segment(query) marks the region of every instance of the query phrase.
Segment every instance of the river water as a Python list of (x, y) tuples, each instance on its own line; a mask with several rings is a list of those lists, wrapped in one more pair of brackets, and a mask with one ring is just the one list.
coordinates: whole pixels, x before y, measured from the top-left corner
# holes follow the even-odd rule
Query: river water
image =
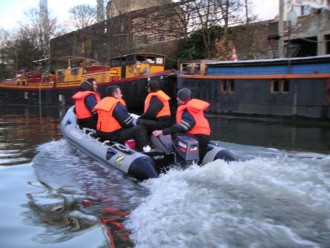
[(95, 161), (69, 145), (62, 137), (59, 123), (67, 109), (2, 106), (0, 108), (0, 247), (22, 248), (69, 247), (201, 247), (330, 247), (330, 124), (325, 122), (291, 121), (283, 119), (249, 118), (209, 116), (213, 132), (211, 137), (239, 157), (241, 161), (228, 164), (218, 160), (201, 167), (193, 165), (186, 170), (172, 169), (161, 177), (137, 184), (116, 171), (104, 168)]

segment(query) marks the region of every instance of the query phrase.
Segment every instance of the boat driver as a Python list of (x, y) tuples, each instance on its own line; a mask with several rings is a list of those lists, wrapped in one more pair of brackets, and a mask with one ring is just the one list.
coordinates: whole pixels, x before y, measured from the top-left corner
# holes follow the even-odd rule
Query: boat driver
[(97, 135), (103, 140), (108, 140), (120, 143), (124, 143), (125, 141), (130, 139), (134, 139), (136, 143), (136, 151), (150, 151), (150, 147), (148, 146), (147, 131), (143, 126), (134, 125), (134, 119), (127, 110), (125, 101), (121, 98), (123, 97), (121, 90), (118, 86), (109, 86), (106, 90), (106, 97), (101, 100), (94, 108), (97, 112), (98, 116), (97, 131)]
[(199, 147), (200, 151), (206, 151), (210, 138), (211, 131), (210, 126), (208, 121), (204, 115), (204, 110), (208, 108), (210, 104), (208, 102), (198, 99), (191, 99), (191, 90), (187, 88), (181, 88), (177, 93), (177, 101), (179, 106), (177, 110), (176, 117), (176, 123), (170, 127), (159, 130), (152, 131), (154, 136), (165, 135), (171, 134), (174, 140), (177, 135), (181, 134), (185, 134), (191, 136), (196, 139), (199, 143)]
[(95, 78), (89, 78), (85, 81), (79, 86), (79, 91), (71, 97), (75, 100), (75, 111), (77, 119), (77, 124), (82, 127), (88, 127), (86, 128), (96, 129), (97, 121), (97, 114), (95, 110), (93, 110), (94, 106), (100, 101), (100, 97), (97, 91), (97, 84)]

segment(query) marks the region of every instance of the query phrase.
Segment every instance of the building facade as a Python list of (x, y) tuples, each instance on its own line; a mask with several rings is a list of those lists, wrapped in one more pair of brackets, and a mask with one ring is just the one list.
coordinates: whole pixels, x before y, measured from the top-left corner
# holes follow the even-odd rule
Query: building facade
[[(154, 5), (160, 1), (130, 1), (126, 0), (116, 1), (108, 1), (107, 10), (108, 19), (88, 27), (64, 35), (51, 40), (50, 58), (59, 58), (65, 56), (79, 56), (91, 58), (106, 64), (108, 58), (134, 52), (145, 52), (160, 53), (175, 60), (179, 42), (185, 34), (184, 27), (179, 19), (180, 6), (172, 3), (159, 6)], [(299, 14), (295, 25), (288, 28), (288, 22), (278, 19), (231, 27), (231, 44), (236, 48), (237, 60), (261, 59), (285, 57), (300, 57), (330, 54), (330, 10), (317, 10)], [(227, 60), (218, 56), (209, 59)], [(222, 54), (221, 50), (213, 54)]]

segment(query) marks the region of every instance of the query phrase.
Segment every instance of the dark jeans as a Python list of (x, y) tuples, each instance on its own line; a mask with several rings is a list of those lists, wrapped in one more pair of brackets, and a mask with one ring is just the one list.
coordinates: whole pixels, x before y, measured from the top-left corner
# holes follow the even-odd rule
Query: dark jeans
[(161, 130), (165, 128), (169, 127), (172, 125), (172, 121), (169, 117), (169, 119), (159, 120), (154, 120), (142, 119), (138, 119), (137, 124), (138, 125), (144, 126), (147, 129), (148, 135), (152, 135), (150, 134), (155, 130)]
[(136, 150), (141, 151), (142, 151), (143, 147), (149, 144), (149, 142), (146, 128), (139, 126), (135, 126), (133, 127), (127, 128), (123, 128), (119, 130), (110, 133), (106, 133), (98, 131), (97, 130), (97, 135), (103, 140), (108, 140), (120, 143), (124, 143), (125, 141), (130, 139), (134, 139), (136, 143)]
[(97, 117), (95, 117), (97, 116), (83, 119), (77, 119), (77, 124), (82, 127), (90, 128), (95, 130), (97, 125)]

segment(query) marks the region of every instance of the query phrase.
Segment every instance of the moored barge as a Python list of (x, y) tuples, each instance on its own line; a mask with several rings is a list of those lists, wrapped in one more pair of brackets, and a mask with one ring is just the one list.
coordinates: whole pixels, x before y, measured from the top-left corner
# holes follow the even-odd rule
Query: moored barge
[(89, 78), (95, 78), (98, 84), (98, 90), (102, 98), (105, 94), (106, 88), (110, 85), (119, 85), (124, 95), (124, 98), (129, 108), (143, 108), (145, 97), (148, 94), (145, 88), (149, 80), (155, 80), (159, 81), (161, 88), (169, 95), (173, 97), (175, 102), (176, 85), (175, 70), (165, 70), (165, 55), (146, 53), (134, 53), (110, 59), (110, 66), (96, 64), (73, 67), (68, 62), (68, 68), (64, 69), (59, 69), (52, 73), (45, 73), (40, 70), (36, 71), (27, 71), (23, 70), (19, 71), (14, 79), (8, 79), (0, 83), (0, 102), (9, 104), (30, 105), (52, 105), (56, 106), (61, 105), (71, 106), (74, 102), (71, 98), (73, 94), (77, 92), (80, 84), (85, 80)]
[[(216, 62), (207, 62), (205, 70), (198, 74), (185, 73), (184, 70), (178, 77), (177, 82), (178, 88), (187, 87), (191, 88), (194, 97), (206, 100), (212, 103), (207, 113), (258, 115), (296, 117), (301, 117), (323, 119), (330, 119), (330, 55), (323, 56), (294, 58), (265, 59), (261, 60), (232, 61)], [(199, 64), (194, 62), (195, 69), (191, 71), (198, 71), (203, 67)], [(185, 65), (191, 69), (188, 62)]]

